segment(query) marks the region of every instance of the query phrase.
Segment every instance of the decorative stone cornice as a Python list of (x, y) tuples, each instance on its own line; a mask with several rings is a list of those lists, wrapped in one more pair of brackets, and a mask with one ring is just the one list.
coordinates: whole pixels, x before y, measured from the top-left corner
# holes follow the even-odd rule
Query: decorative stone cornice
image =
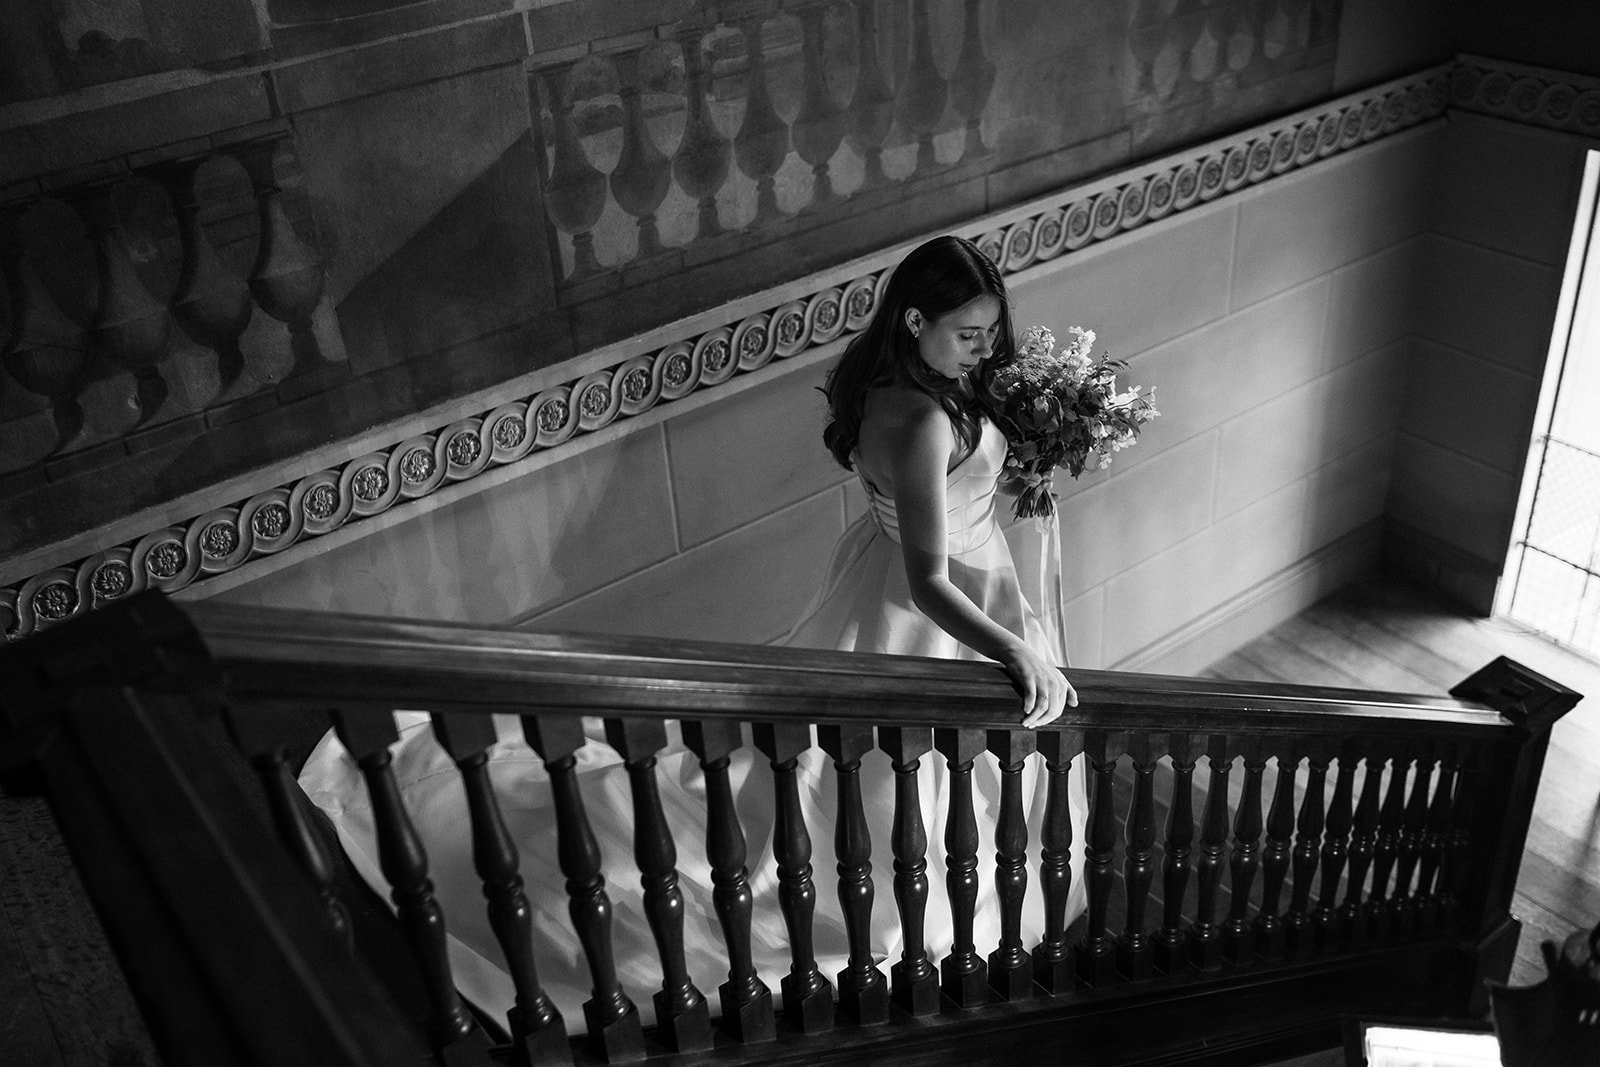
[[(13, 639), (150, 586), (173, 592), (282, 554), (313, 551), (312, 542), (336, 530), (356, 528), (383, 513), (412, 508), (442, 487), (466, 483), (491, 484), (488, 471), (549, 462), (586, 435), (696, 394), (713, 393), (737, 376), (758, 374), (771, 363), (824, 348), (866, 325), (901, 247), (738, 303), (736, 316), (701, 315), (643, 339), (623, 359), (578, 360), (579, 376), (518, 394), (527, 381), (510, 383), (474, 412), (417, 432), (415, 421), (384, 443), (380, 433), (365, 454), (217, 502), (190, 518), (40, 572), (0, 591), (0, 630)], [(1224, 198), (1440, 116), (1449, 105), (1581, 132), (1600, 130), (1600, 92), (1586, 80), (1465, 57), (1069, 189), (963, 228), (1011, 276), (1197, 206)]]

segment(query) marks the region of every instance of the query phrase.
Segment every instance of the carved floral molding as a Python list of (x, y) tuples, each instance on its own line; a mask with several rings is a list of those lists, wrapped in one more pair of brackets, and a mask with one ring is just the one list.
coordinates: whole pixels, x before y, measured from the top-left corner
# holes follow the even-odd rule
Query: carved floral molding
[[(594, 431), (825, 345), (866, 324), (894, 259), (884, 255), (859, 262), (856, 277), (706, 328), (712, 317), (693, 318), (689, 334), (536, 393), (510, 397), (486, 410), (274, 486), (0, 589), (0, 629), (12, 640), (143, 588), (177, 591), (416, 502), (446, 485), (471, 481), (488, 470), (523, 463)], [(1431, 68), (1054, 195), (977, 223), (966, 232), (1011, 276), (1172, 215), (1230, 195), (1438, 117), (1452, 107), (1584, 134), (1600, 134), (1600, 82), (1464, 56), (1451, 64)]]

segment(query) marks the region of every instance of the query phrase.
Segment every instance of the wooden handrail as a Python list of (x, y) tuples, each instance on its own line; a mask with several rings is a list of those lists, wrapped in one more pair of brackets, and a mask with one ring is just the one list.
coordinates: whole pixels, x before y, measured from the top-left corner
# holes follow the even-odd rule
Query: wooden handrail
[[(184, 608), (236, 696), (280, 700), (348, 700), (408, 707), (525, 710), (531, 706), (573, 713), (811, 722), (869, 718), (876, 724), (992, 729), (1016, 727), (1016, 697), (999, 666), (974, 662), (667, 639), (537, 633), (432, 622), (201, 603)], [(1516, 729), (1514, 722), (1480, 702), (1425, 695), (1076, 669), (1071, 674), (1080, 702), (1051, 727), (1057, 729), (1233, 731), (1270, 735), (1324, 732), (1470, 738)]]

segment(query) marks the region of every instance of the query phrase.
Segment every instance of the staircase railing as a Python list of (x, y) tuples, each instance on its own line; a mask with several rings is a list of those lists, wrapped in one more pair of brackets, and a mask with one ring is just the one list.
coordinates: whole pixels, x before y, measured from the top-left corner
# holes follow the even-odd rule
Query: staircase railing
[[(1442, 697), (1075, 670), (1080, 704), (1047, 729), (1018, 729), (1016, 696), (998, 668), (982, 664), (679, 641), (545, 635), (409, 621), (172, 603), (149, 593), (0, 650), (0, 749), (5, 767), (36, 772), (163, 1055), (172, 1063), (589, 1062), (700, 1055), (708, 1062), (934, 1062), (1031, 1053), (1045, 1040), (1096, 1063), (1243, 1062), (1336, 1043), (1346, 1013), (1464, 1016), (1480, 1010), (1483, 979), (1507, 976), (1519, 927), (1509, 910), (1551, 724), (1580, 696), (1502, 657)], [(460, 772), (485, 905), (517, 990), (508, 1036), (469, 1010), (456, 992), (425, 853), (393, 781), (394, 709), (426, 708), (436, 737)], [(593, 987), (579, 1035), (541, 988), (518, 857), (484, 767), (497, 713), (513, 712), (550, 778), (561, 868)], [(585, 741), (581, 716), (600, 716), (631, 781), (635, 848), (662, 980), (651, 1027), (616, 973), (606, 879), (574, 765)], [(369, 786), (381, 857), (410, 965), (375, 951), (337, 850), (294, 780), (297, 745), (332, 725)], [(667, 720), (676, 720), (704, 778), (706, 850), (729, 973), (714, 1006), (685, 973), (674, 839), (654, 786)], [(792, 960), (784, 976), (757, 974), (750, 963), (749, 853), (726, 771), (747, 732), (773, 777), (780, 907)], [(950, 771), (947, 889), (956, 941), (946, 959), (929, 959), (921, 934), (929, 880), (916, 772), (921, 759), (944, 759)], [(832, 835), (850, 960), (838, 975), (819, 974), (808, 931), (823, 902), (810, 883), (813, 844)], [(869, 949), (871, 865), (892, 863), (903, 951), (886, 976)], [(816, 743), (832, 762), (838, 825), (806, 826), (792, 788), (796, 761)], [(865, 755), (876, 746), (890, 756), (895, 825), (888, 842), (870, 840), (860, 799)], [(997, 760), (1002, 785), (987, 871), (969, 783), (974, 760)], [(1028, 841), (1019, 782), (1030, 759), (1049, 781), (1040, 840)], [(980, 887), (999, 898), (999, 944), (973, 945), (967, 936)], [(1073, 760), (1085, 754), (1090, 814), (1079, 841), (1066, 814)], [(1032, 945), (1019, 935), (1031, 869), (1044, 902), (1044, 934)], [(1082, 853), (1086, 914), (1066, 923), (1073, 851)]]

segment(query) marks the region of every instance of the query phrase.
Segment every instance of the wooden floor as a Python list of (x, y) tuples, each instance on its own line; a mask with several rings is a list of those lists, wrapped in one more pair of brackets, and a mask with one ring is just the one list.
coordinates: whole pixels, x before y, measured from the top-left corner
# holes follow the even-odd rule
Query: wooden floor
[[(1271, 680), (1440, 694), (1494, 657), (1504, 654), (1580, 693), (1591, 694), (1555, 726), (1512, 909), (1524, 926), (1510, 982), (1514, 985), (1534, 984), (1546, 975), (1538, 944), (1546, 939), (1558, 941), (1600, 923), (1600, 663), (1564, 649), (1505, 620), (1471, 619), (1412, 591), (1375, 581), (1348, 588), (1213, 664), (1206, 673), (1239, 680)], [(1279, 1067), (1338, 1067), (1346, 1062), (1337, 1050), (1283, 1062)]]
[[(1537, 946), (1600, 922), (1600, 665), (1501, 621), (1474, 619), (1411, 591), (1375, 581), (1346, 589), (1212, 665), (1207, 674), (1243, 680), (1266, 680), (1440, 694), (1497, 655), (1508, 655), (1581, 693), (1593, 694), (1556, 726), (1519, 879), (1515, 912), (1524, 924), (1512, 984), (1533, 983), (1545, 974)], [(42, 802), (0, 796), (0, 1062), (20, 1066), (88, 1063), (153, 1064), (158, 1061)], [(1280, 1067), (1339, 1067), (1343, 1053), (1331, 1051), (1284, 1062)]]

